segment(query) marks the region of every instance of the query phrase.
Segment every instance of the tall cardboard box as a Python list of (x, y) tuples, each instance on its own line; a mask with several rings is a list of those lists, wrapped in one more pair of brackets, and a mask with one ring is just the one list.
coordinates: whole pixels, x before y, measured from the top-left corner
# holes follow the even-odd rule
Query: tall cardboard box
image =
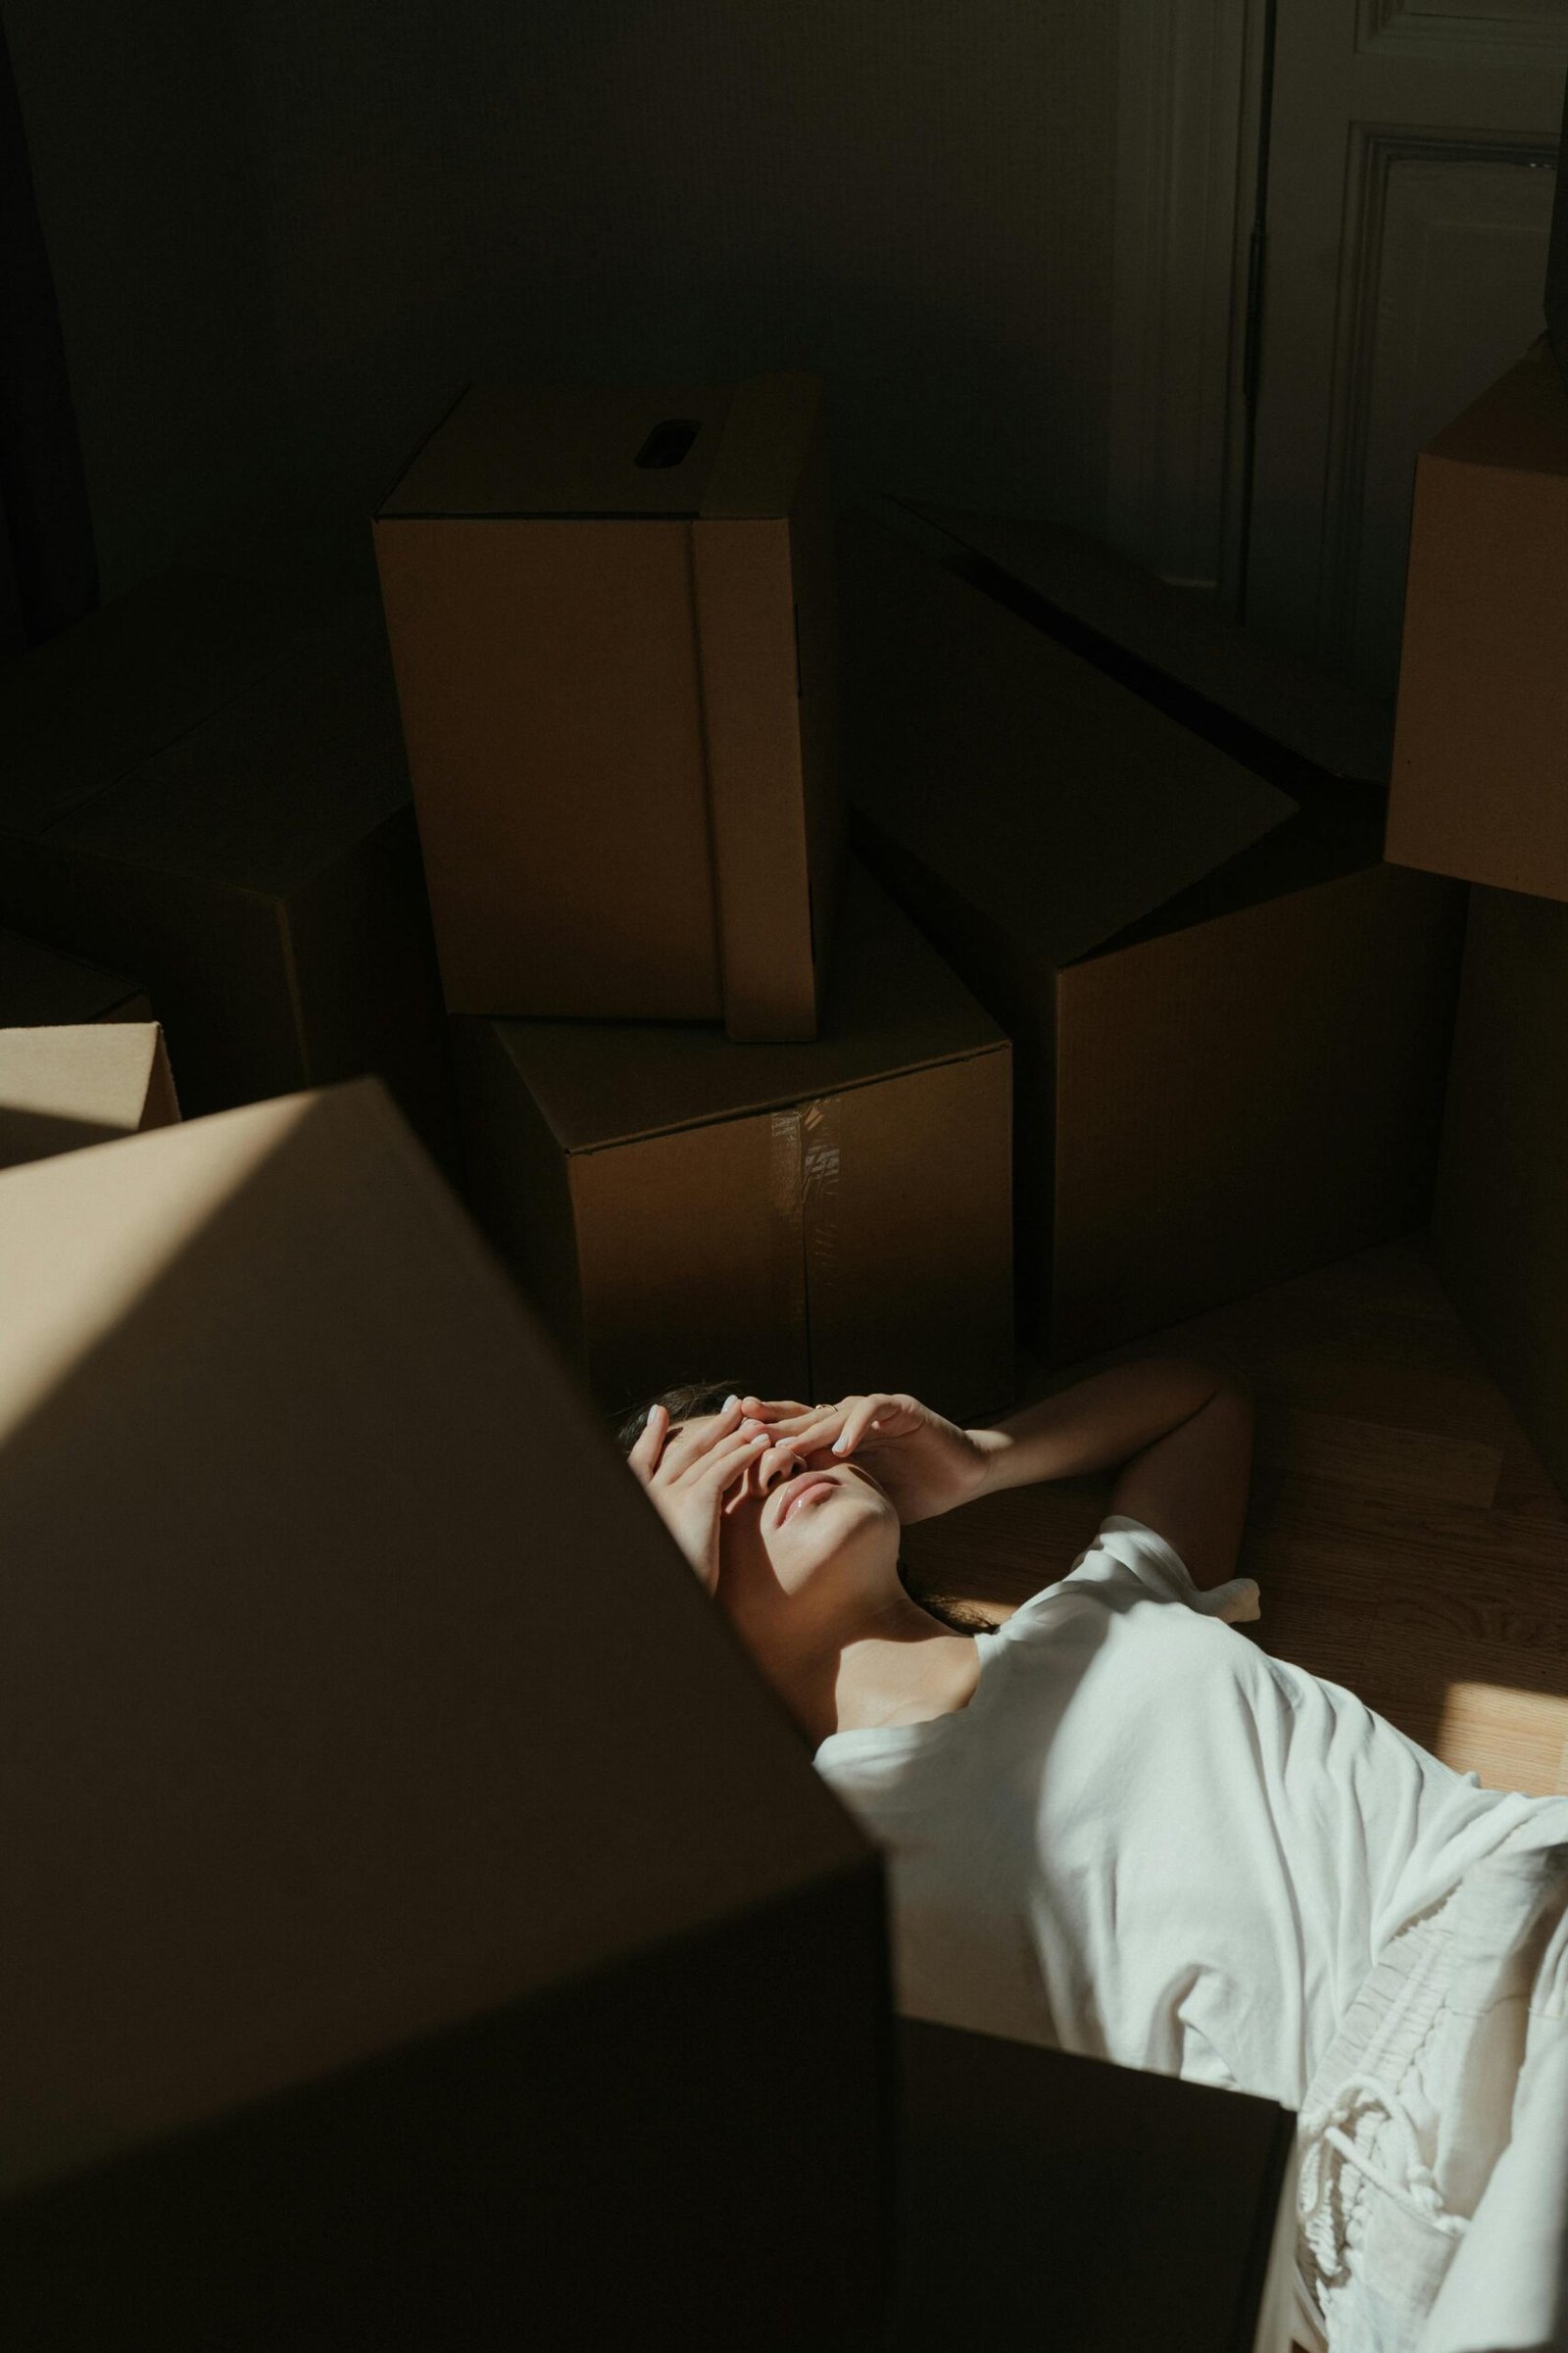
[(1568, 907), (1539, 898), (1479, 887), (1473, 890), (1432, 1225), (1433, 1252), (1442, 1279), (1483, 1356), (1562, 1494), (1568, 1497)]
[(1417, 461), (1386, 854), (1398, 863), (1508, 890), (1568, 902), (1568, 790), (1563, 789), (1568, 703), (1568, 387), (1544, 340), (1431, 443)]
[(373, 1083), (210, 1117), (0, 1176), (0, 1549), (7, 1563), (1, 1666), (0, 2294), (15, 2346), (275, 2353), (280, 2346), (602, 2344), (862, 2348), (882, 2318), (891, 2049), (882, 1869), (472, 1230)]
[(880, 890), (851, 869), (833, 984), (814, 1044), (742, 1047), (704, 1027), (461, 1021), (454, 1024), (470, 1197), (497, 1246), (608, 1407), (619, 1410), (681, 1381), (732, 1378), (762, 1393), (818, 1400), (878, 1386), (912, 1392), (947, 1413), (973, 1415), (1007, 1405), (1013, 1389), (1009, 1211), (1010, 1053), (1006, 1039)]
[(384, 631), (375, 600), (172, 570), (12, 666), (0, 680), (0, 915), (58, 947), (138, 972), (156, 999), (188, 1110), (201, 1113), (370, 1071), (383, 1077), (432, 1149), (450, 1159), (455, 1140), (442, 1006)]
[(1425, 1222), (1430, 1203), (1463, 916), (1461, 891), (1381, 863), (1382, 807), (1364, 785), (1331, 785), (1291, 799), (925, 553), (867, 517), (847, 519), (842, 548), (847, 651), (846, 708), (858, 839), (881, 876), (1012, 1039), (1017, 1085), (1016, 1231), (1021, 1319), (1054, 1361), (1070, 1362)]
[(140, 983), (62, 954), (15, 932), (0, 928), (0, 1027), (41, 1027), (56, 1023), (76, 1024), (104, 1021), (149, 1022), (153, 1016), (150, 1003)]
[(155, 1023), (115, 1019), (92, 1023), (0, 1029), (0, 1169), (177, 1122), (179, 1110), (161, 1031)]
[(830, 529), (818, 380), (773, 374), (727, 386), (584, 389), (471, 388), (425, 443), (375, 517), (375, 541), (449, 1010), (464, 1014), (723, 1020), (731, 1038), (800, 1040), (814, 1036), (831, 931), (839, 828), (833, 699)]
[[(906, 2017), (898, 2021), (898, 2290), (887, 2353), (948, 2353), (955, 2345), (994, 2348), (1056, 2345), (1078, 2353), (1287, 2353), (1296, 2246), (1295, 2116), (1270, 2100)], [(979, 2251), (980, 2260), (956, 2260), (955, 2249)]]

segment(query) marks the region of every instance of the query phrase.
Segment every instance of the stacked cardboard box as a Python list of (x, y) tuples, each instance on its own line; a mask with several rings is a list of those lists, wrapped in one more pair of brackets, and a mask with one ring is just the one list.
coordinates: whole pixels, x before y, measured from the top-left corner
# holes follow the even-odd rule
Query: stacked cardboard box
[(0, 928), (0, 1167), (12, 1166), (178, 1119), (179, 1111), (164, 1043), (140, 985)]
[(1568, 798), (1562, 769), (1568, 731), (1568, 673), (1563, 625), (1568, 610), (1568, 387), (1542, 342), (1435, 439), (1418, 460), (1388, 838), (1390, 858), (1470, 880), (1471, 908), (1433, 1222), (1434, 1254), (1446, 1285), (1549, 1471), (1568, 1493), (1568, 1270), (1562, 1211), (1568, 1181)]
[(849, 758), (859, 840), (889, 885), (1013, 1040), (1018, 1084), (1016, 1194), (1021, 1316), (1054, 1360), (1067, 1363), (1422, 1223), (1430, 1204), (1464, 909), (1455, 886), (1382, 862), (1382, 799), (1369, 787), (1323, 775), (1309, 785), (1298, 753), (1289, 796), (1043, 624), (875, 515), (848, 517), (841, 539)]
[(161, 1032), (156, 1024), (116, 1019), (98, 1023), (0, 1029), (0, 1168), (7, 1168), (177, 1121), (179, 1109)]
[(0, 1947), (0, 2254), (9, 2340), (33, 2352), (136, 2344), (181, 2353), (340, 2344), (803, 2346), (870, 2344), (883, 2313), (892, 2032), (881, 1870), (448, 1193), (372, 1082), (210, 1117), (0, 1175), (0, 1536), (8, 1602), (0, 1664), (0, 1836), (9, 1920)]
[(1009, 1234), (1011, 1053), (1005, 1037), (868, 877), (852, 869), (820, 1034), (812, 1044), (739, 1046), (701, 1026), (461, 1020), (455, 1027), (471, 1190), (481, 1220), (605, 1404), (618, 1410), (682, 1380), (728, 1379), (768, 1396), (828, 1398), (875, 1386), (909, 1390), (947, 1413), (971, 1418), (1006, 1407), (1013, 1388)]
[(842, 916), (831, 534), (818, 382), (777, 375), (720, 387), (467, 392), (380, 505), (375, 540), (459, 1074), (470, 1198), (490, 1233), (607, 1407), (713, 1371), (784, 1396), (829, 1396), (884, 1382), (971, 1413), (1004, 1406), (1011, 1397), (1008, 1042), (871, 885), (853, 878)]
[(384, 1077), (432, 1149), (451, 1158), (454, 1131), (440, 997), (383, 628), (374, 599), (175, 569), (122, 598), (7, 669), (0, 681), (0, 915), (55, 947), (127, 966), (147, 983), (171, 1041), (187, 1108), (198, 1113), (372, 1070)]
[(430, 437), (381, 506), (374, 532), (449, 1010), (467, 1014), (722, 1019), (736, 1039), (813, 1037), (830, 938), (838, 835), (832, 699), (829, 514), (817, 380), (781, 374), (721, 387), (470, 390)]

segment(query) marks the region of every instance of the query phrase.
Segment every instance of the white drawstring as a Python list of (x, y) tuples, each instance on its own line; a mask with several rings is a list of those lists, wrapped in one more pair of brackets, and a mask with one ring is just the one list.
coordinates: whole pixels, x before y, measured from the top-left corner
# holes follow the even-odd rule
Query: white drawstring
[[(1447, 2237), (1458, 2239), (1468, 2228), (1467, 2219), (1445, 2212), (1434, 2175), (1422, 2159), (1415, 2128), (1401, 2096), (1376, 2076), (1365, 2074), (1350, 2078), (1341, 2085), (1330, 2108), (1325, 2112), (1320, 2135), (1342, 2158), (1412, 2214)], [(1339, 2125), (1358, 2108), (1382, 2107), (1397, 2134), (1407, 2179), (1403, 2184), (1383, 2172)], [(1314, 2216), (1328, 2186), (1320, 2172), (1310, 2211)]]

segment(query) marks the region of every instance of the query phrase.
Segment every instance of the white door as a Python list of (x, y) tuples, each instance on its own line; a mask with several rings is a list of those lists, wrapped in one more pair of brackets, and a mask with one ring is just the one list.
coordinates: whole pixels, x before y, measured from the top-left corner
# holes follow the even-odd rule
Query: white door
[(1568, 0), (1276, 0), (1267, 161), (1267, 208), (1250, 502), (1232, 542), (1230, 592), (1258, 632), (1388, 697), (1396, 679), (1414, 461), (1419, 447), (1528, 348), (1543, 329), (1543, 294), (1568, 44)]

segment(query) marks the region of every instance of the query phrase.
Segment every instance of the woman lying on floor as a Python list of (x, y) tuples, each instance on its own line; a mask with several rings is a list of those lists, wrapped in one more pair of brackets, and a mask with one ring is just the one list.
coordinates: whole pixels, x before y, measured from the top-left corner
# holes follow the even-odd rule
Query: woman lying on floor
[[(1237, 1382), (1190, 1360), (1160, 1357), (1103, 1372), (991, 1430), (962, 1431), (906, 1396), (860, 1396), (824, 1408), (698, 1390), (670, 1393), (621, 1433), (632, 1470), (814, 1751), (815, 1764), (889, 1857), (898, 2005), (906, 2013), (1268, 2096), (1298, 2112), (1301, 2172), (1294, 2335), (1316, 2353), (1454, 2353), (1568, 2342), (1558, 2267), (1568, 2238), (1568, 1800), (1488, 1790), (1435, 1759), (1339, 1687), (1272, 1658), (1232, 1628), (1259, 1614), (1253, 1581), (1234, 1577), (1250, 1475), (1251, 1404)], [(1007, 1487), (1091, 1472), (1122, 1463), (1099, 1536), (1071, 1568), (995, 1630), (977, 1632), (913, 1600), (900, 1579), (900, 1528)]]

